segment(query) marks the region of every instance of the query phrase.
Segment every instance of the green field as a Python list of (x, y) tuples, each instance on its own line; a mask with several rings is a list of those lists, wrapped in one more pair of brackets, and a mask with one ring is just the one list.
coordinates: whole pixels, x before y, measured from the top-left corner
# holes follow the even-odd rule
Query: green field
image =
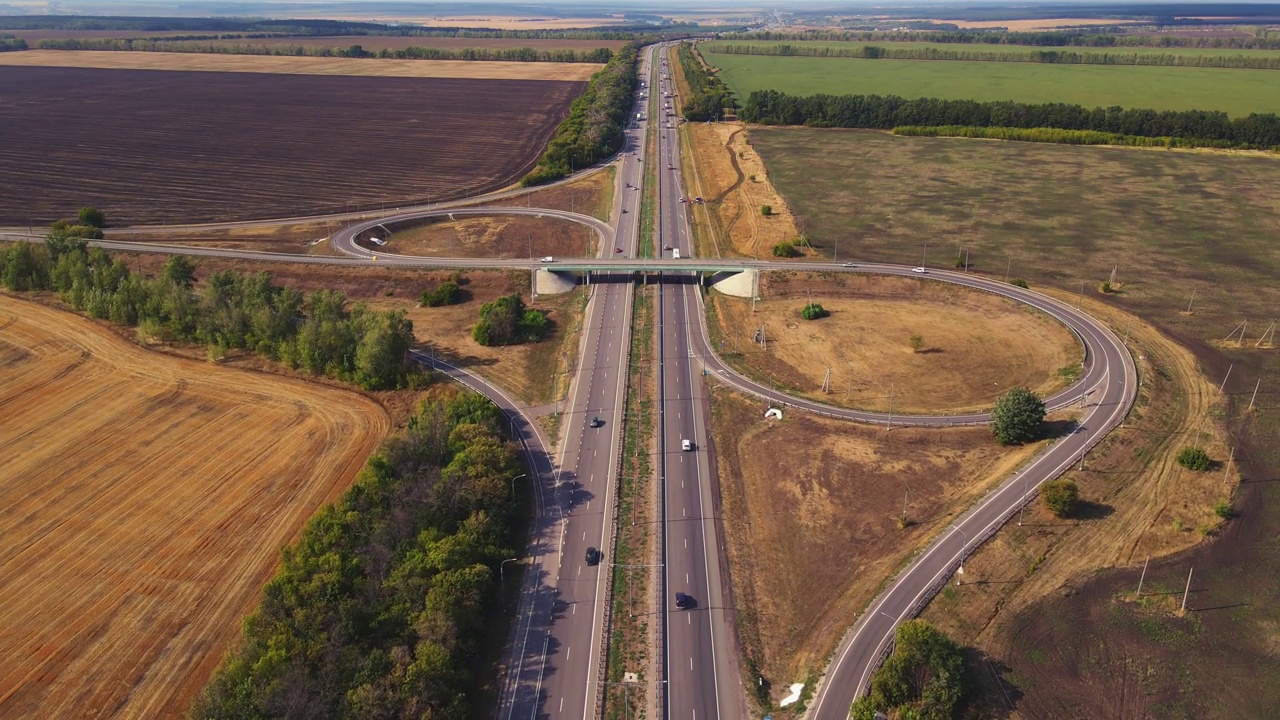
[(1073, 103), (1088, 107), (1111, 106), (1165, 110), (1221, 110), (1234, 117), (1251, 113), (1280, 113), (1280, 71), (1146, 66), (1078, 65), (1005, 62), (985, 62), (792, 57), (705, 53), (706, 62), (721, 69), (720, 75), (741, 102), (754, 90), (774, 89), (795, 95), (828, 94), (859, 94), (1038, 103)]
[(921, 50), (926, 49), (959, 52), (986, 52), (1028, 56), (1038, 51), (1055, 51), (1085, 54), (1140, 55), (1174, 55), (1216, 57), (1280, 57), (1280, 50), (1251, 50), (1219, 48), (1108, 47), (1046, 46), (1009, 45), (999, 44), (853, 41), (782, 41), (731, 40), (706, 42), (697, 46), (705, 53), (715, 53), (717, 48), (733, 45), (766, 48), (781, 45), (804, 47), (856, 50), (866, 46), (874, 46), (888, 49)]

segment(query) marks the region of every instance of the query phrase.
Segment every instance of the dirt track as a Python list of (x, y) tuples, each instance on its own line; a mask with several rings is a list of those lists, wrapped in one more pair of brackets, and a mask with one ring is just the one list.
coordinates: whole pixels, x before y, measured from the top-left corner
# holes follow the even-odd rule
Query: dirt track
[(209, 677), (277, 563), (278, 553), (319, 506), (340, 494), (389, 428), (386, 411), (367, 398), (330, 388), (148, 353), (84, 318), (0, 294), (0, 447), (0, 507), (0, 607), (4, 608), (4, 632), (0, 634), (0, 717), (88, 717), (152, 718), (180, 716)]

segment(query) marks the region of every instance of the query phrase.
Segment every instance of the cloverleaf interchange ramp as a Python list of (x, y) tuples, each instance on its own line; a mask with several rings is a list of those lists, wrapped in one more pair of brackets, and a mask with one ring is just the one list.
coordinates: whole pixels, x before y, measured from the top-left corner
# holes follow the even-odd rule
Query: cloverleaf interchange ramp
[[(664, 547), (665, 583), (661, 601), (684, 586), (704, 604), (692, 612), (664, 608), (664, 717), (737, 717), (748, 708), (735, 663), (733, 615), (722, 567), (714, 484), (701, 454), (676, 451), (683, 437), (702, 445), (708, 434), (706, 381), (710, 378), (770, 402), (850, 420), (886, 425), (945, 426), (989, 423), (990, 413), (891, 416), (835, 407), (786, 395), (742, 376), (719, 359), (710, 343), (701, 291), (690, 275), (715, 272), (791, 270), (888, 274), (956, 284), (1018, 300), (1059, 320), (1076, 334), (1086, 351), (1080, 380), (1045, 400), (1050, 410), (1080, 404), (1079, 425), (998, 486), (939, 535), (893, 578), (841, 641), (809, 706), (809, 718), (842, 718), (889, 649), (896, 626), (918, 612), (968, 554), (1016, 513), (1041, 483), (1066, 471), (1126, 417), (1139, 384), (1133, 358), (1115, 333), (1076, 308), (1048, 296), (968, 273), (930, 270), (923, 276), (906, 266), (690, 259), (638, 259), (639, 190), (615, 191), (616, 228), (586, 215), (531, 207), (438, 207), (412, 210), (349, 225), (331, 236), (333, 246), (348, 256), (309, 256), (104, 240), (93, 243), (109, 249), (331, 265), (388, 265), (422, 267), (537, 269), (605, 275), (611, 282), (593, 283), (559, 458), (552, 460), (546, 439), (521, 405), (482, 378), (441, 358), (414, 357), (491, 398), (511, 418), (513, 434), (524, 448), (534, 486), (536, 516), (512, 642), (504, 659), (505, 679), (499, 717), (594, 717), (599, 712), (608, 627), (609, 558), (587, 568), (582, 553), (587, 546), (609, 549), (613, 523), (612, 506), (622, 425), (622, 402), (635, 275), (655, 275), (661, 283), (659, 310), (659, 354), (662, 366), (660, 450), (665, 502)], [(409, 257), (359, 245), (357, 237), (434, 217), (505, 214), (553, 217), (591, 227), (600, 241), (600, 257), (540, 263), (537, 259), (495, 260)], [(674, 125), (658, 131), (657, 241), (691, 253)], [(619, 165), (618, 186), (643, 184), (644, 131), (629, 134)], [(584, 427), (593, 414), (606, 420), (601, 430)], [(2, 235), (29, 240), (28, 233), (14, 232)], [(645, 53), (642, 67), (651, 65), (652, 54)]]

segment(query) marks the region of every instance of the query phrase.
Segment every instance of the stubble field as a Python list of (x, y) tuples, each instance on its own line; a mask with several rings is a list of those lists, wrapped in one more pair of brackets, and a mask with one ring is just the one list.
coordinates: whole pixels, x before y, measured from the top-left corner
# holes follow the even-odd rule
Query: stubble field
[(277, 564), (279, 550), (323, 503), (336, 499), (389, 428), (387, 412), (373, 401), (345, 391), (149, 353), (82, 317), (0, 294), (0, 444), (8, 449), (0, 458), (0, 501), (7, 511), (0, 515), (0, 603), (6, 630), (0, 634), (0, 717), (178, 717), (205, 683)]
[(434, 202), (474, 195), (510, 184), (530, 168), (571, 101), (583, 89), (580, 82), (321, 76), (226, 72), (143, 71), (34, 67), (0, 67), (0, 127), (6, 128), (0, 158), (0, 225), (43, 225), (90, 205), (101, 208), (115, 225), (221, 221), (367, 210), (429, 199)]

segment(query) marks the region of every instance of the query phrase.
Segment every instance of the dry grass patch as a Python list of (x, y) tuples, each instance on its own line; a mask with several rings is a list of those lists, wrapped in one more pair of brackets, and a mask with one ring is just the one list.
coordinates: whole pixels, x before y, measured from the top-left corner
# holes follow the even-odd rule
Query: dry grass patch
[[(1006, 449), (995, 444), (986, 428), (885, 430), (786, 410), (782, 421), (765, 421), (761, 403), (721, 388), (713, 389), (712, 420), (729, 555), (744, 650), (773, 688), (776, 701), (785, 694), (785, 686), (818, 671), (848, 626), (866, 606), (882, 583), (918, 548), (998, 480), (1034, 454), (1040, 446)], [(899, 528), (905, 493), (908, 528)]]
[(1224, 465), (1229, 453), (1219, 421), (1223, 401), (1215, 386), (1204, 379), (1194, 355), (1141, 320), (1100, 302), (1087, 300), (1084, 309), (1122, 335), (1128, 327), (1131, 345), (1139, 365), (1142, 387), (1135, 409), (1124, 426), (1111, 434), (1088, 458), (1084, 471), (1074, 470), (1068, 476), (1079, 484), (1084, 507), (1076, 518), (1058, 519), (1046, 512), (1038, 502), (1027, 511), (1024, 525), (1010, 523), (966, 561), (966, 586), (936, 597), (923, 615), (962, 642), (975, 645), (994, 657), (1009, 658), (1011, 635), (1021, 629), (1013, 620), (1031, 603), (1057, 593), (1067, 594), (1101, 569), (1139, 565), (1148, 557), (1158, 558), (1191, 548), (1217, 532), (1222, 520), (1213, 513), (1213, 504), (1231, 498), (1239, 479), (1236, 469), (1221, 467), (1208, 472), (1191, 472), (1176, 464), (1173, 457), (1184, 445), (1200, 445)]
[[(771, 385), (829, 404), (882, 411), (892, 410), (904, 413), (957, 412), (989, 407), (1011, 387), (1024, 386), (1044, 395), (1065, 387), (1083, 359), (1081, 345), (1066, 327), (1030, 307), (997, 296), (939, 282), (847, 273), (804, 273), (791, 271), (762, 274), (760, 283), (761, 301), (753, 301), (714, 293), (709, 296), (709, 312), (722, 344), (721, 354), (736, 368)], [(813, 321), (801, 319), (800, 311), (811, 299), (832, 313), (829, 317)], [(754, 343), (754, 333), (763, 325), (766, 345)], [(830, 393), (821, 392), (828, 366), (831, 370)], [(912, 336), (920, 336), (920, 349), (913, 347)]]
[[(751, 146), (747, 131), (741, 123), (684, 123), (681, 136), (686, 151), (682, 153), (685, 174), (690, 180), (689, 194), (703, 197), (707, 204), (691, 206), (691, 222), (700, 245), (698, 252), (702, 255), (733, 257), (737, 256), (770, 257), (774, 245), (795, 240), (801, 232), (786, 202), (773, 186), (761, 158)], [(763, 205), (771, 206), (771, 215), (767, 217), (760, 212)]]
[(545, 256), (585, 257), (594, 255), (598, 247), (598, 237), (592, 228), (573, 222), (556, 218), (513, 215), (496, 215), (487, 217), (463, 216), (454, 220), (444, 217), (433, 219), (405, 228), (396, 227), (381, 250), (395, 254), (428, 257), (496, 258), (500, 259), (523, 258), (530, 259)]
[(148, 353), (82, 317), (0, 294), (0, 444), (7, 450), (0, 458), (0, 535), (0, 603), (6, 630), (0, 634), (0, 717), (179, 717), (206, 682), (276, 566), (279, 550), (320, 506), (338, 497), (389, 428), (387, 413), (361, 395), (303, 382)]
[(609, 222), (613, 204), (616, 173), (616, 167), (611, 165), (604, 168), (590, 172), (573, 180), (538, 189), (515, 198), (506, 198), (479, 203), (479, 207), (508, 206), (524, 206), (563, 210), (590, 215), (601, 221)]
[(291, 74), (382, 77), (483, 79), (504, 80), (585, 81), (603, 66), (599, 64), (567, 63), (374, 59), (143, 52), (31, 50), (0, 54), (0, 65), (179, 71)]

